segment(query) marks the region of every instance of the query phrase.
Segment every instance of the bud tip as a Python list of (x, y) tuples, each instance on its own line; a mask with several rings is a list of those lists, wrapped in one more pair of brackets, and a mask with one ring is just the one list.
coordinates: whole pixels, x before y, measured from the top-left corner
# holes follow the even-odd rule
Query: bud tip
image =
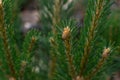
[(64, 28), (62, 36), (62, 39), (65, 40), (68, 38), (69, 38), (70, 34), (70, 28), (68, 26)]
[(110, 48), (105, 48), (102, 55), (103, 57), (107, 57), (109, 54), (111, 50)]

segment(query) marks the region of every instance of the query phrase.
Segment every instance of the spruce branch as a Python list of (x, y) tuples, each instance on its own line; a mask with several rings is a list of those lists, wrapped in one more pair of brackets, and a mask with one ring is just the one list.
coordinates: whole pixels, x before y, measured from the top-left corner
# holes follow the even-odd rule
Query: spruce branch
[(76, 74), (75, 76), (76, 72), (75, 74), (75, 69), (73, 63), (73, 59), (71, 55), (71, 49), (70, 36), (70, 32), (71, 34), (70, 29), (71, 28), (67, 27), (65, 28), (64, 28), (62, 36), (63, 41), (64, 39), (64, 44), (66, 48), (66, 56), (68, 61), (68, 65), (69, 73), (73, 80), (75, 80)]
[(11, 53), (9, 44), (7, 36), (7, 34), (4, 22), (4, 13), (2, 4), (0, 4), (0, 30), (3, 41), (4, 47), (5, 51), (4, 49), (6, 57), (8, 66), (9, 66), (11, 75), (12, 76), (16, 77), (15, 76), (15, 72), (16, 74), (14, 67), (14, 63), (13, 62)]
[(108, 56), (110, 53), (111, 49), (110, 48), (106, 48), (103, 50), (102, 57), (103, 58), (101, 58), (96, 66), (89, 74), (86, 78), (85, 80), (91, 80), (95, 75), (101, 68), (108, 57)]
[(95, 14), (93, 16), (90, 27), (88, 34), (88, 38), (87, 36), (85, 45), (84, 49), (84, 53), (81, 61), (80, 67), (81, 65), (80, 71), (81, 69), (80, 74), (80, 76), (82, 76), (86, 68), (87, 63), (89, 54), (91, 49), (91, 43), (94, 38), (95, 34), (95, 31), (99, 23), (98, 24), (101, 14), (101, 13), (103, 9), (104, 4), (103, 6), (104, 2), (104, 0), (97, 0), (96, 3), (95, 7), (96, 6)]

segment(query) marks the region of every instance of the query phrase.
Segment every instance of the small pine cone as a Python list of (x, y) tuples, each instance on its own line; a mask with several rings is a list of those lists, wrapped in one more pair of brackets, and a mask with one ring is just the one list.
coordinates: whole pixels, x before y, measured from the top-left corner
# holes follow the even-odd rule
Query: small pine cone
[(105, 48), (103, 52), (102, 57), (106, 58), (109, 54), (111, 50), (110, 48)]
[(70, 29), (67, 25), (66, 29), (65, 27), (62, 35), (62, 39), (65, 40), (69, 38), (70, 36)]

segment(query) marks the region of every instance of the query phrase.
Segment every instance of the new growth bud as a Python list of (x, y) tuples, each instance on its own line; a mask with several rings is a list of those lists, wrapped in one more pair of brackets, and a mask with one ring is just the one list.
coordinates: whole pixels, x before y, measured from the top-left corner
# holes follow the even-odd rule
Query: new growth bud
[(2, 4), (2, 0), (0, 0), (0, 6)]
[(65, 40), (69, 38), (70, 36), (70, 29), (67, 25), (66, 29), (65, 27), (62, 35), (62, 39)]
[[(2, 8), (2, 0), (0, 0), (0, 11), (3, 9)], [(0, 13), (0, 17), (1, 15), (1, 11)]]
[(75, 80), (84, 80), (84, 78), (79, 76), (77, 76)]
[(105, 48), (103, 52), (102, 57), (106, 58), (109, 54), (111, 50), (110, 48)]

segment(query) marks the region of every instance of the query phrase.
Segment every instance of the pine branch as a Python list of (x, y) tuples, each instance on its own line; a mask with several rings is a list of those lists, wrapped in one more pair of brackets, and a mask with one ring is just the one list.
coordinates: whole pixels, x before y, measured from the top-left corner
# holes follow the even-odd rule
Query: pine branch
[[(52, 23), (52, 27), (53, 39), (50, 39), (51, 47), (52, 47), (51, 54), (50, 68), (48, 75), (49, 79), (52, 79), (53, 78), (56, 66), (56, 59), (55, 54), (59, 52), (57, 50), (58, 48), (57, 43), (55, 41), (56, 36), (57, 32), (55, 26), (58, 22), (59, 24), (60, 18), (60, 6), (61, 8), (60, 4), (60, 0), (54, 0), (53, 12)], [(55, 52), (54, 53), (54, 51), (55, 51)]]
[(51, 55), (52, 60), (50, 61), (49, 65), (50, 69), (48, 74), (48, 78), (51, 80), (53, 79), (54, 74), (56, 66), (56, 57), (53, 55)]
[(4, 24), (6, 24), (8, 25), (4, 27), (7, 27), (6, 33), (7, 31), (7, 36), (9, 39), (9, 44), (11, 47), (11, 51), (13, 58), (13, 59), (15, 63), (15, 58), (19, 56), (17, 55), (20, 55), (20, 50), (18, 46), (19, 46), (17, 43), (16, 39), (16, 35), (19, 35), (15, 33), (17, 32), (15, 31), (16, 29), (15, 30), (16, 26), (18, 28), (20, 24), (18, 26), (18, 13), (19, 15), (17, 8), (18, 10), (18, 6), (14, 6), (16, 5), (16, 1), (14, 0), (10, 1), (12, 0), (2, 0), (3, 4), (4, 18), (5, 19)]
[(29, 61), (31, 54), (31, 53), (33, 49), (34, 45), (36, 42), (38, 38), (39, 35), (40, 37), (40, 35), (37, 30), (34, 30), (34, 29), (30, 31), (26, 34), (23, 45), (22, 46), (23, 52), (22, 50), (23, 54), (22, 52), (22, 57), (20, 57), (24, 60), (27, 60), (29, 63)]
[(22, 61), (20, 66), (22, 67), (20, 67), (19, 76), (20, 80), (23, 80), (24, 76), (23, 77), (27, 63), (26, 61)]
[(53, 12), (52, 23), (53, 27), (52, 25), (52, 30), (54, 34), (56, 34), (56, 30), (55, 26), (60, 20), (60, 13), (61, 9), (60, 11), (61, 7), (60, 4), (60, 0), (54, 0)]
[(90, 26), (91, 26), (89, 31), (88, 34), (88, 38), (86, 40), (84, 51), (84, 52), (81, 62), (81, 66), (80, 71), (81, 69), (80, 73), (80, 76), (82, 76), (85, 70), (87, 64), (88, 58), (91, 48), (91, 43), (94, 38), (95, 34), (95, 31), (98, 25), (99, 20), (101, 15), (102, 9), (103, 11), (103, 6), (104, 0), (97, 0), (96, 4), (96, 8), (95, 13), (93, 16), (92, 21)]
[(7, 33), (5, 27), (4, 20), (4, 16), (3, 7), (1, 3), (0, 5), (0, 30), (2, 37), (4, 46), (4, 50), (6, 55), (7, 63), (10, 69), (11, 76), (15, 76), (15, 72), (16, 73), (14, 68), (14, 64), (12, 58), (10, 50), (9, 41), (8, 43)]
[(105, 48), (102, 54), (102, 58), (101, 58), (96, 66), (89, 74), (86, 78), (85, 80), (91, 80), (94, 76), (101, 68), (104, 64), (104, 63), (108, 57), (108, 56), (110, 53), (111, 49), (110, 48), (106, 48), (106, 50)]
[(0, 59), (0, 71), (4, 73), (5, 73), (5, 70), (1, 68), (1, 67), (3, 64), (1, 60)]
[(22, 79), (24, 78), (26, 74), (25, 75), (26, 72), (24, 71), (28, 70), (28, 65), (30, 65), (32, 60), (31, 61), (32, 56), (31, 55), (34, 50), (33, 49), (35, 46), (36, 41), (37, 43), (38, 37), (39, 35), (40, 37), (40, 33), (37, 32), (39, 31), (32, 29), (34, 30), (29, 31), (26, 35), (24, 41), (24, 43), (22, 45), (22, 50), (23, 48), (21, 55), (20, 54), (20, 59), (19, 63), (20, 63), (19, 67), (19, 71), (18, 76), (21, 80)]
[(73, 80), (75, 80), (76, 75), (74, 74), (76, 74), (75, 69), (73, 63), (73, 59), (71, 55), (71, 49), (70, 36), (70, 32), (71, 34), (70, 29), (71, 28), (67, 27), (65, 28), (64, 29), (62, 36), (63, 41), (64, 39), (64, 44), (66, 48), (66, 56), (69, 64), (68, 65), (69, 73), (71, 76)]
[(32, 36), (30, 44), (27, 51), (27, 57), (26, 55), (27, 59), (29, 59), (30, 55), (31, 52), (36, 41), (36, 38), (33, 36)]
[(51, 50), (50, 51), (51, 59), (49, 63), (49, 67), (48, 78), (51, 80), (52, 80), (55, 72), (56, 64), (56, 55), (54, 54), (60, 53), (58, 51), (58, 47), (56, 42), (55, 42), (54, 38), (50, 38)]

